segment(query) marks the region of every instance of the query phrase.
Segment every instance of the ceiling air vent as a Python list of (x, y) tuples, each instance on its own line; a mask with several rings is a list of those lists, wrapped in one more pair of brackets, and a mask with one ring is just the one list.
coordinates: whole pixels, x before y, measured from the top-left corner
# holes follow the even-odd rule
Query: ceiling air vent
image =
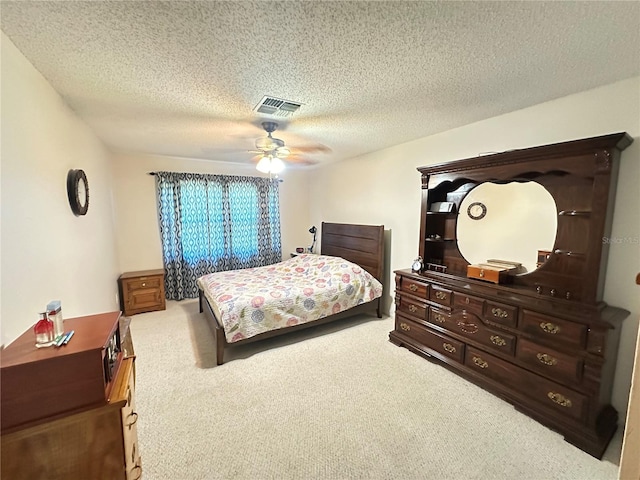
[(299, 109), (302, 104), (296, 102), (280, 99), (275, 97), (265, 96), (254, 109), (255, 112), (282, 118), (286, 118), (291, 116)]

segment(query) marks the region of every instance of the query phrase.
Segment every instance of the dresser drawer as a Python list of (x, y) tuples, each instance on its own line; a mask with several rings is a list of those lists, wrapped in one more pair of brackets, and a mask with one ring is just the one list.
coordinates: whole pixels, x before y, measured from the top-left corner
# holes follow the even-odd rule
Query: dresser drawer
[(431, 285), (429, 294), (429, 298), (431, 301), (447, 307), (450, 307), (452, 303), (452, 291), (435, 285)]
[(512, 306), (487, 300), (484, 306), (484, 318), (490, 321), (510, 326), (515, 327), (517, 322), (517, 307)]
[(585, 348), (587, 330), (587, 326), (582, 324), (569, 321), (523, 309), (520, 328), (524, 331), (542, 340), (553, 342), (558, 342), (580, 348)]
[(450, 328), (450, 313), (433, 308), (430, 308), (429, 315), (428, 319), (430, 323), (441, 326), (446, 328)]
[(132, 291), (144, 289), (159, 289), (163, 277), (142, 277), (135, 279), (130, 279), (125, 281), (126, 289), (128, 291)]
[(502, 352), (511, 355), (515, 355), (516, 337), (505, 332), (499, 331), (488, 327), (483, 324), (480, 318), (473, 314), (459, 313), (451, 315), (447, 325), (448, 329), (485, 345), (493, 350)]
[(516, 357), (533, 369), (549, 377), (562, 381), (569, 381), (574, 383), (578, 383), (582, 380), (583, 364), (583, 360), (578, 357), (562, 353), (547, 347), (538, 345), (535, 343), (525, 339), (520, 339), (517, 348)]
[(457, 292), (453, 292), (453, 306), (455, 310), (466, 311), (474, 313), (479, 316), (483, 314), (485, 300), (484, 299), (472, 296)]
[(396, 306), (396, 309), (401, 312), (411, 316), (416, 317), (423, 320), (427, 320), (427, 308), (426, 304), (405, 295), (399, 295), (398, 298), (399, 302)]
[(428, 299), (428, 283), (402, 276), (396, 276), (396, 286), (398, 290), (402, 291), (421, 298)]
[(395, 320), (397, 325), (396, 330), (401, 333), (414, 339), (422, 345), (430, 349), (435, 351), (444, 356), (455, 360), (460, 363), (463, 363), (465, 344), (433, 331), (408, 319), (398, 318)]
[(579, 420), (583, 420), (588, 404), (588, 398), (572, 390), (520, 368), (514, 365), (467, 345), (465, 357), (465, 365), (480, 374), (496, 381), (502, 385), (516, 391), (521, 395), (536, 402), (542, 406), (552, 409), (572, 418)]

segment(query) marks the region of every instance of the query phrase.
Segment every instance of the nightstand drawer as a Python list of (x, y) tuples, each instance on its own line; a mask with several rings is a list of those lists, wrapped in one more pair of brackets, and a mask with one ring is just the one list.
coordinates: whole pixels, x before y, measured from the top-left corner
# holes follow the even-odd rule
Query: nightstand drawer
[(162, 277), (142, 277), (138, 279), (132, 279), (126, 280), (126, 289), (129, 291), (133, 291), (143, 289), (151, 289), (153, 288), (158, 289), (162, 281)]

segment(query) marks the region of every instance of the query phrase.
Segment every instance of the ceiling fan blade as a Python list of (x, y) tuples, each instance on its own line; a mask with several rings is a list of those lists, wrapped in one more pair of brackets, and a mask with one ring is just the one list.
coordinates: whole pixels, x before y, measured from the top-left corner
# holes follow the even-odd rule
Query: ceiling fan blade
[(326, 154), (331, 153), (332, 150), (328, 147), (324, 145), (320, 144), (313, 144), (309, 145), (303, 145), (291, 147), (292, 152), (309, 153), (322, 153)]

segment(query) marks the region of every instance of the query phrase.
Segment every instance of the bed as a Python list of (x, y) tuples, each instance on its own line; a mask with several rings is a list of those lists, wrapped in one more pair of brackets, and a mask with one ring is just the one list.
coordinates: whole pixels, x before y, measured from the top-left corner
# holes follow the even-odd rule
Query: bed
[[(321, 232), (321, 251), (319, 255), (303, 254), (274, 265), (249, 269), (209, 274), (198, 279), (200, 312), (204, 312), (212, 330), (216, 346), (216, 364), (223, 365), (224, 351), (228, 347), (256, 341), (363, 313), (375, 313), (381, 319), (381, 305), (384, 261), (384, 226), (344, 224), (323, 222)], [(291, 277), (303, 278), (301, 290), (294, 294), (287, 290), (291, 284)], [(328, 287), (340, 289), (341, 296), (330, 294)], [(250, 302), (246, 305), (240, 301), (242, 297)], [(303, 311), (295, 310), (300, 304)], [(284, 299), (291, 302), (283, 306)], [(313, 272), (322, 272), (319, 277)]]

